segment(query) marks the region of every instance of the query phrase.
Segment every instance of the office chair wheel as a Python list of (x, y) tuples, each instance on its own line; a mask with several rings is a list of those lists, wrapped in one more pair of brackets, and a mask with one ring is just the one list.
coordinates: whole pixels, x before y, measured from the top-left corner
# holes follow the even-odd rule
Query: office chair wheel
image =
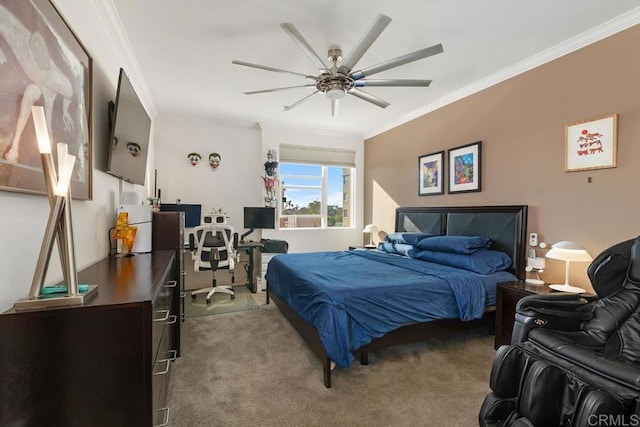
[(206, 304), (210, 304), (211, 303), (211, 299), (206, 299)]

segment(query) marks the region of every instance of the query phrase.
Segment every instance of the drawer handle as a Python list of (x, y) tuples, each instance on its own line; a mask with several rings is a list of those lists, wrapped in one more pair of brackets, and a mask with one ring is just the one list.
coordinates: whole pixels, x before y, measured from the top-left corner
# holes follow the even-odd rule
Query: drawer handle
[(162, 408), (157, 411), (159, 413), (164, 412), (163, 421), (161, 424), (155, 424), (154, 427), (164, 427), (168, 425), (169, 419), (169, 408), (167, 407), (163, 408)]
[(173, 288), (177, 286), (177, 281), (175, 280), (170, 280), (172, 281), (168, 281), (167, 284), (164, 285), (165, 288)]
[(168, 321), (166, 323), (167, 325), (171, 325), (176, 323), (177, 319), (177, 317), (176, 315), (172, 315), (168, 317)]
[(170, 314), (169, 310), (160, 310), (156, 313), (164, 313), (164, 316), (161, 318), (156, 318), (152, 321), (157, 322), (163, 322), (168, 320)]
[(156, 366), (157, 365), (160, 363), (165, 363), (165, 366), (163, 370), (162, 371), (154, 372), (153, 375), (163, 375), (167, 373), (169, 371), (171, 359), (164, 359), (156, 362)]
[(180, 298), (184, 299), (186, 296), (187, 295), (186, 292), (181, 292), (180, 294)]
[(154, 371), (153, 375), (162, 375), (166, 374), (169, 370), (170, 366), (170, 363), (176, 360), (177, 356), (177, 351), (175, 350), (171, 350), (167, 352), (168, 357), (164, 359), (158, 360), (156, 362), (156, 366), (161, 363), (165, 363), (165, 367), (161, 371), (155, 372)]

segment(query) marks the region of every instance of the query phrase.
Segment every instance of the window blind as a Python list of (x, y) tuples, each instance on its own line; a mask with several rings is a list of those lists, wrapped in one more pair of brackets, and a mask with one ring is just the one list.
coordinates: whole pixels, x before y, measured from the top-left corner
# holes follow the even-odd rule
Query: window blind
[(351, 150), (335, 148), (330, 148), (307, 146), (284, 144), (280, 144), (280, 162), (293, 163), (312, 164), (329, 166), (348, 167), (355, 167), (355, 150)]

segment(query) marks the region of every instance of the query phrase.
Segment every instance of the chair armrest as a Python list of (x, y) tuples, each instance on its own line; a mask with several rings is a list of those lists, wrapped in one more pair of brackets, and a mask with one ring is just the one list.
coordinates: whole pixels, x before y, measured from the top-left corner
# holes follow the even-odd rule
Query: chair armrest
[(597, 296), (584, 296), (573, 294), (551, 294), (545, 295), (537, 294), (524, 297), (519, 300), (516, 306), (516, 312), (525, 315), (540, 315), (575, 318), (583, 321), (591, 318), (592, 314), (592, 307), (590, 303), (596, 300)]
[(195, 237), (193, 233), (189, 233), (188, 238), (190, 251), (191, 251), (192, 257), (192, 259), (196, 251), (196, 248)]
[(546, 295), (538, 294), (524, 297), (517, 302), (515, 320), (511, 343), (516, 344), (527, 340), (529, 332), (533, 329), (541, 328), (553, 330), (570, 331), (578, 331), (584, 321), (591, 318), (594, 306), (593, 301), (597, 300), (597, 297), (586, 297), (574, 294), (550, 294)]

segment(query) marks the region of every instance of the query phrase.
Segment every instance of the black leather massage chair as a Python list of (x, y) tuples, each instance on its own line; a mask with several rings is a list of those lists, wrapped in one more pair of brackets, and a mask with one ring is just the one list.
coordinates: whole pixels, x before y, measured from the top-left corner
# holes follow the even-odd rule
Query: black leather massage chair
[(640, 426), (640, 237), (617, 244), (604, 251), (593, 260), (588, 269), (588, 274), (597, 296), (588, 297), (563, 293), (527, 296), (518, 301), (511, 345), (501, 346), (496, 353), (490, 377), (491, 392), (487, 395), (480, 410), (479, 423), (482, 427), (533, 426)]

